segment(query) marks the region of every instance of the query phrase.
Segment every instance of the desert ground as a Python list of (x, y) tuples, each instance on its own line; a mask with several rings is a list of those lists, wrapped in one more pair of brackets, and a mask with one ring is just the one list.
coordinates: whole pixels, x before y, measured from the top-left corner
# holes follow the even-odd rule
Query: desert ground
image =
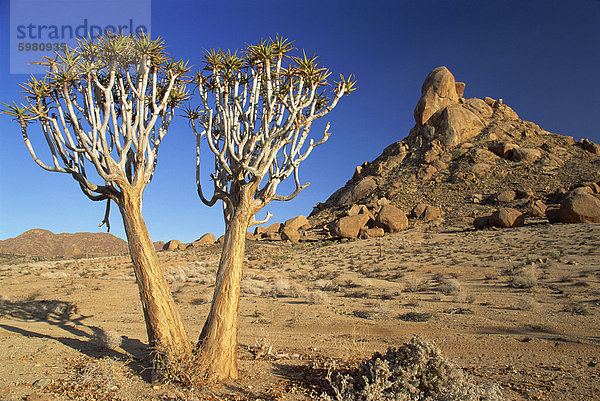
[[(290, 243), (248, 240), (242, 287), (239, 336), (240, 380), (200, 389), (188, 389), (151, 380), (147, 356), (145, 327), (132, 267), (128, 256), (51, 260), (3, 256), (0, 268), (0, 400), (84, 399), (89, 400), (222, 400), (312, 400), (327, 390), (326, 371), (330, 366), (344, 366), (401, 344), (416, 335), (432, 341), (477, 384), (498, 384), (507, 400), (600, 400), (600, 224), (549, 224), (544, 220), (530, 219), (523, 228), (474, 231), (469, 226), (447, 227), (423, 224), (379, 239)], [(192, 340), (199, 335), (210, 304), (220, 247), (216, 244), (180, 251), (159, 251), (159, 257)]]

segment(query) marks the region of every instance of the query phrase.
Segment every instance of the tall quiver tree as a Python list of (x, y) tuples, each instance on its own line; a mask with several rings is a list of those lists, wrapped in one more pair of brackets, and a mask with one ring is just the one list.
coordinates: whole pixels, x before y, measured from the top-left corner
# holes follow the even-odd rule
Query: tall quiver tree
[[(19, 121), (24, 142), (35, 162), (45, 170), (69, 174), (76, 180), (85, 195), (94, 201), (107, 201), (106, 213), (103, 221), (109, 227), (110, 202), (116, 203), (121, 213), (144, 312), (149, 344), (170, 355), (188, 354), (191, 350), (191, 344), (174, 304), (170, 290), (159, 267), (157, 256), (141, 213), (142, 199), (145, 187), (152, 179), (156, 166), (158, 149), (166, 133), (177, 105), (186, 99), (185, 74), (190, 70), (183, 61), (175, 62), (167, 56), (162, 39), (152, 40), (144, 34), (133, 37), (109, 33), (96, 39), (79, 40), (77, 48), (57, 53), (55, 59), (46, 58), (43, 64), (49, 68), (46, 76), (39, 80), (32, 76), (29, 81), (21, 85), (25, 89), (27, 106), (7, 105), (3, 111)], [(29, 138), (28, 127), (35, 119), (39, 122), (48, 147), (52, 163), (46, 164), (38, 157)]]
[[(199, 339), (198, 347), (201, 362), (216, 379), (236, 378), (238, 374), (237, 363), (237, 339), (238, 311), (246, 231), (250, 226), (266, 222), (272, 215), (268, 212), (265, 221), (256, 221), (254, 216), (273, 200), (291, 200), (310, 184), (300, 185), (298, 173), (300, 163), (307, 158), (315, 146), (323, 144), (330, 136), (328, 123), (319, 142), (307, 141), (312, 122), (325, 115), (335, 107), (342, 96), (354, 90), (355, 81), (352, 77), (335, 82), (331, 93), (327, 93), (329, 71), (321, 66), (316, 57), (291, 56), (292, 46), (286, 39), (278, 38), (247, 46), (240, 54), (213, 50), (206, 52), (203, 59), (204, 69), (198, 72), (195, 80), (202, 104), (196, 108), (187, 107), (186, 113), (196, 137), (196, 166), (198, 195), (206, 205), (213, 206), (217, 200), (222, 200), (226, 230), (211, 308)], [(200, 146), (205, 141), (214, 155), (215, 172), (211, 175), (215, 192), (209, 200), (203, 195), (200, 176)], [(295, 182), (295, 190), (286, 196), (276, 194), (278, 185), (292, 174)]]

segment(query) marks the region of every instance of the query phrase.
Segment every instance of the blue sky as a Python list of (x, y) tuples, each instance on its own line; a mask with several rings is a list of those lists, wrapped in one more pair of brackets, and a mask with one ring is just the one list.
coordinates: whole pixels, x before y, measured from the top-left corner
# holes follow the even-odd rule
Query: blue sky
[[(386, 146), (405, 137), (414, 124), (413, 113), (423, 80), (433, 68), (445, 64), (459, 81), (467, 82), (465, 97), (502, 97), (522, 118), (536, 123), (549, 131), (600, 142), (600, 131), (597, 120), (600, 109), (600, 51), (600, 0), (545, 1), (370, 1), (189, 1), (173, 0), (166, 2), (153, 1), (151, 9), (151, 34), (165, 38), (169, 53), (198, 66), (203, 49), (215, 47), (233, 50), (279, 34), (295, 41), (295, 47), (315, 55), (335, 73), (355, 73), (360, 88), (341, 102), (322, 122), (331, 121), (331, 139), (316, 149), (300, 167), (300, 179), (312, 184), (291, 202), (272, 203), (268, 209), (275, 214), (273, 221), (282, 221), (299, 214), (308, 215), (316, 203), (324, 200), (351, 177), (355, 166), (377, 157)], [(31, 228), (44, 228), (56, 232), (104, 231), (97, 227), (104, 214), (104, 204), (91, 202), (81, 192), (74, 180), (67, 175), (43, 171), (31, 159), (23, 143), (17, 123), (2, 114), (0, 118), (0, 239), (14, 237)], [(178, 239), (189, 243), (208, 231), (220, 236), (225, 231), (220, 206), (205, 207), (197, 197), (194, 178), (195, 139), (184, 121), (174, 121), (161, 147), (156, 175), (144, 194), (143, 214), (153, 240)], [(9, 0), (0, 0), (0, 102), (20, 101), (19, 84), (28, 76), (9, 73)], [(111, 221), (113, 234), (124, 237), (120, 217), (114, 207)], [(30, 135), (39, 148), (44, 147), (38, 126), (30, 126)], [(321, 130), (312, 133), (320, 138)]]

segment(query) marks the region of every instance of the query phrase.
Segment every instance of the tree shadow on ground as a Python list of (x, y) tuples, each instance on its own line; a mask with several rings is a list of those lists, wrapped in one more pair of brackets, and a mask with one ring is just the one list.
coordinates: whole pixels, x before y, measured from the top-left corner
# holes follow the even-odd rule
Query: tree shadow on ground
[(39, 300), (27, 299), (22, 301), (0, 301), (0, 317), (6, 317), (25, 322), (44, 322), (57, 327), (74, 336), (54, 336), (37, 332), (6, 324), (0, 324), (0, 328), (29, 337), (55, 340), (89, 357), (97, 359), (104, 357), (116, 358), (122, 361), (133, 370), (141, 375), (144, 380), (149, 381), (151, 364), (148, 358), (148, 346), (138, 340), (122, 336), (120, 348), (125, 352), (114, 349), (107, 349), (99, 346), (97, 338), (103, 334), (104, 330), (97, 326), (87, 324), (83, 322), (94, 315), (82, 315), (78, 313), (76, 305), (69, 302), (54, 300)]

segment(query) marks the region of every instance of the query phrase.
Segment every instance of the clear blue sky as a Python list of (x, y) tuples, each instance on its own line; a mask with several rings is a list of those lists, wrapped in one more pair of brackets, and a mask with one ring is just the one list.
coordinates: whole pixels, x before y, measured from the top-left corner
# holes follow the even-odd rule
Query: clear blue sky
[[(535, 122), (549, 131), (600, 142), (600, 129), (597, 122), (600, 111), (600, 0), (540, 1), (367, 1), (184, 1), (152, 1), (151, 16), (151, 34), (164, 37), (171, 54), (197, 65), (205, 48), (238, 49), (249, 43), (280, 34), (295, 41), (295, 46), (320, 56), (321, 61), (335, 73), (356, 73), (360, 88), (324, 118), (331, 123), (332, 136), (327, 143), (317, 148), (300, 167), (301, 181), (313, 183), (293, 201), (273, 204), (268, 208), (276, 215), (271, 221), (281, 221), (299, 214), (308, 215), (316, 203), (324, 200), (351, 177), (355, 166), (377, 157), (386, 146), (405, 137), (414, 124), (413, 113), (423, 80), (433, 68), (445, 64), (459, 81), (467, 82), (465, 97), (500, 97), (524, 119)], [(104, 231), (96, 227), (104, 214), (104, 203), (89, 202), (71, 176), (43, 171), (31, 159), (23, 143), (17, 123), (2, 114), (0, 118), (0, 239), (14, 237), (31, 228), (44, 228), (56, 232)], [(194, 172), (195, 139), (184, 121), (175, 121), (161, 146), (156, 175), (144, 194), (143, 213), (153, 240), (178, 239), (189, 243), (208, 231), (220, 236), (224, 230), (220, 206), (209, 208), (202, 204), (196, 194)], [(22, 99), (17, 84), (26, 80), (28, 76), (9, 74), (9, 0), (0, 0), (0, 102)], [(115, 207), (111, 218), (113, 234), (124, 237), (120, 217)], [(44, 144), (38, 126), (30, 126), (30, 135), (40, 149)]]

